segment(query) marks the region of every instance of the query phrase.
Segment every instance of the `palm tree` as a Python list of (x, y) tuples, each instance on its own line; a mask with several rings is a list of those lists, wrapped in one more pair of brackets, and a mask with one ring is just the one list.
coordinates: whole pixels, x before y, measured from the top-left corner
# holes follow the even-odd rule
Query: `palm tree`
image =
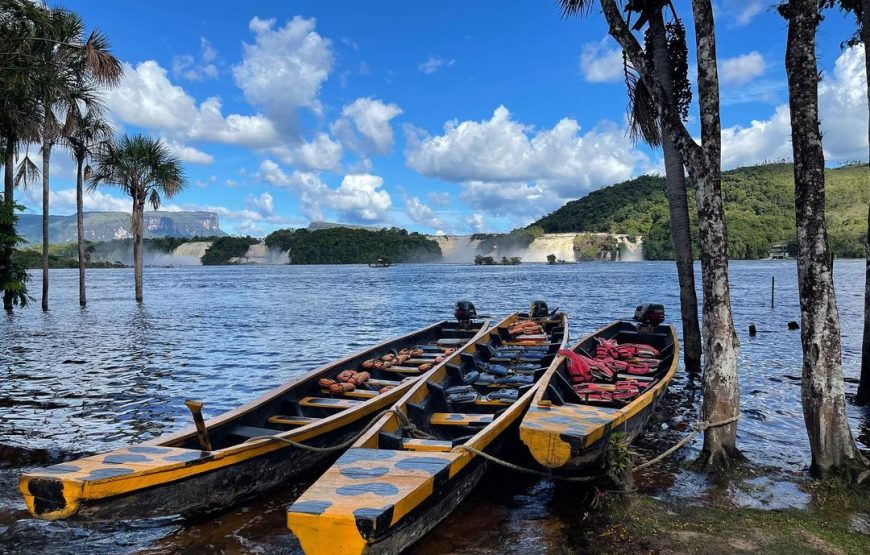
[(779, 5), (779, 12), (788, 22), (788, 30), (785, 62), (788, 85), (794, 161), (795, 205), (798, 251), (797, 260), (798, 282), (801, 316), (801, 340), (803, 349), (802, 402), (812, 458), (811, 471), (822, 478), (832, 474), (858, 475), (869, 463), (861, 454), (854, 442), (846, 413), (843, 381), (840, 327), (833, 280), (833, 261), (828, 244), (825, 216), (825, 164), (818, 108), (818, 81), (816, 47), (816, 30), (822, 19), (818, 0), (790, 0)]
[(131, 230), (134, 240), (134, 265), (136, 302), (142, 302), (142, 261), (143, 213), (146, 202), (155, 210), (159, 208), (162, 197), (171, 198), (180, 192), (186, 185), (186, 180), (180, 160), (171, 153), (161, 140), (141, 135), (125, 136), (118, 141), (111, 141), (103, 144), (94, 158), (95, 168), (88, 178), (93, 188), (101, 184), (119, 187), (132, 198)]
[(33, 77), (35, 81), (35, 92), (41, 108), (43, 230), (43, 254), (42, 309), (48, 310), (48, 275), (50, 160), (52, 148), (61, 138), (62, 127), (57, 113), (92, 109), (101, 101), (94, 85), (117, 85), (122, 73), (122, 67), (118, 59), (110, 54), (107, 38), (97, 31), (93, 31), (88, 38), (84, 39), (84, 23), (77, 13), (57, 8), (48, 10), (48, 24), (40, 27), (40, 33), (32, 50), (35, 61)]
[(99, 146), (112, 137), (113, 129), (98, 110), (93, 109), (83, 114), (78, 111), (69, 111), (63, 130), (64, 141), (68, 146), (72, 153), (77, 165), (76, 181), (77, 237), (79, 272), (79, 300), (82, 307), (86, 306), (84, 235), (83, 222), (83, 184), (84, 174), (90, 172), (90, 168), (85, 166), (87, 160), (95, 155)]
[[(702, 417), (705, 422), (720, 424), (705, 430), (701, 463), (707, 465), (727, 465), (729, 461), (740, 456), (736, 446), (736, 421), (739, 415), (739, 392), (737, 372), (737, 356), (739, 345), (732, 318), (728, 272), (727, 236), (721, 190), (721, 124), (719, 108), (719, 88), (714, 20), (711, 0), (692, 0), (696, 39), (699, 104), (701, 115), (701, 145), (695, 141), (681, 119), (679, 110), (667, 93), (654, 64), (647, 57), (615, 0), (598, 0), (611, 35), (617, 41), (649, 96), (664, 135), (668, 136), (682, 155), (684, 163), (695, 189), (701, 257), (703, 300), (703, 330), (704, 360)], [(663, 0), (629, 0), (625, 7), (629, 17), (638, 13), (636, 27), (641, 28), (656, 10), (661, 10)], [(587, 13), (594, 0), (560, 0), (564, 14)]]

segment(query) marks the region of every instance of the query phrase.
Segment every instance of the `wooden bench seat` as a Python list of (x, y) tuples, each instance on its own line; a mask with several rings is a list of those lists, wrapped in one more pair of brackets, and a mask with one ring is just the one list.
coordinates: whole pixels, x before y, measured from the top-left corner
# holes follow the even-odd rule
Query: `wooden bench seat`
[(414, 375), (418, 375), (422, 372), (417, 367), (395, 366), (390, 366), (392, 367), (382, 369), (386, 372), (392, 372), (400, 374)]
[(327, 398), (313, 397), (305, 397), (299, 401), (300, 406), (307, 407), (322, 408), (329, 409), (342, 410), (354, 407), (361, 403), (362, 401), (350, 399)]
[(452, 441), (447, 441), (423, 439), (403, 439), (402, 446), (405, 450), (420, 451), (427, 451), (448, 452), (452, 449), (453, 445)]
[(268, 418), (267, 421), (270, 424), (297, 426), (303, 426), (319, 420), (321, 419), (318, 418), (302, 416), (282, 415), (276, 415)]
[[(352, 391), (343, 392), (342, 394), (338, 394), (343, 398), (364, 399), (369, 399), (378, 395), (378, 391), (356, 389)], [(328, 390), (320, 390), (326, 395), (330, 394)]]
[(247, 440), (255, 437), (266, 436), (272, 436), (281, 432), (279, 430), (239, 425), (241, 426), (236, 426), (227, 431), (228, 435), (243, 438)]
[(490, 414), (449, 413), (433, 413), (429, 422), (433, 425), (460, 426), (487, 425), (493, 421), (494, 416)]
[(380, 388), (388, 386), (392, 386), (394, 387), (400, 385), (401, 383), (400, 381), (386, 380), (374, 379), (370, 379), (365, 383), (371, 386)]

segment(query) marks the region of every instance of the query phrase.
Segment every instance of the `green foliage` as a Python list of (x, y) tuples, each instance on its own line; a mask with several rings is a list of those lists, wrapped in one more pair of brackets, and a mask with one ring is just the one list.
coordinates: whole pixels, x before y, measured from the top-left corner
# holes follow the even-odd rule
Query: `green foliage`
[(547, 260), (548, 265), (555, 265), (556, 263), (557, 258), (555, 254), (550, 254), (546, 256)]
[(545, 233), (544, 228), (539, 225), (532, 225), (525, 228), (516, 229), (507, 234), (476, 234), (472, 235), (471, 239), (481, 241), (476, 249), (480, 252), (490, 252), (497, 251), (495, 253), (525, 250), (535, 239), (541, 236)]
[[(603, 232), (644, 235), (644, 256), (648, 259), (673, 259), (665, 181), (662, 177), (642, 176), (635, 179), (595, 191), (583, 198), (569, 203), (535, 223), (548, 232)], [(729, 240), (729, 256), (734, 259), (755, 259), (768, 257), (771, 244), (782, 242), (794, 244), (795, 230), (793, 170), (791, 164), (767, 164), (728, 171), (722, 174), (722, 186)], [(866, 165), (851, 165), (826, 171), (826, 208), (830, 247), (836, 257), (863, 257), (866, 229), (866, 208), (870, 195), (867, 188), (868, 170)], [(696, 213), (690, 208), (690, 228), (695, 256), (698, 256)]]
[(575, 260), (585, 261), (602, 260), (616, 260), (619, 254), (620, 246), (616, 238), (612, 236), (582, 235), (578, 235), (574, 238), (573, 245)]
[(27, 289), (27, 284), (30, 280), (25, 267), (13, 255), (16, 246), (24, 242), (17, 234), (15, 227), (17, 217), (15, 210), (24, 208), (16, 205), (8, 205), (0, 196), (0, 289), (2, 289), (5, 303), (25, 307), (30, 299)]
[(259, 240), (250, 236), (242, 237), (233, 237), (229, 236), (215, 239), (211, 246), (207, 249), (201, 259), (202, 265), (218, 265), (229, 264), (231, 258), (244, 256), (250, 246), (259, 242)]
[(522, 261), (520, 257), (502, 257), (501, 262), (502, 265), (518, 265), (522, 263)]
[(282, 251), (290, 250), (290, 264), (349, 264), (372, 263), (379, 257), (395, 262), (426, 262), (440, 260), (441, 250), (437, 243), (417, 233), (408, 233), (405, 229), (394, 228), (377, 230), (357, 229), (336, 227), (311, 231), (306, 229), (290, 230), (277, 230), (266, 237), (265, 241), (268, 246)]
[(474, 265), (495, 265), (496, 263), (495, 259), (491, 256), (476, 255), (474, 261)]

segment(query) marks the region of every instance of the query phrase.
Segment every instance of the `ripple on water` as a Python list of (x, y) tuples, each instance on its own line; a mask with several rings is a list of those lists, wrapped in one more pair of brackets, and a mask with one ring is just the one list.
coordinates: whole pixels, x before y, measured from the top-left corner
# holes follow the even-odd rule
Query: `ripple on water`
[[(20, 471), (146, 440), (189, 424), (184, 398), (203, 398), (207, 418), (230, 409), (309, 369), (382, 340), (449, 317), (456, 299), (473, 299), (480, 313), (499, 317), (541, 298), (569, 313), (572, 340), (618, 317), (630, 315), (634, 306), (642, 301), (663, 301), (676, 325), (679, 312), (675, 271), (672, 263), (586, 264), (557, 266), (533, 265), (479, 268), (457, 265), (400, 265), (385, 271), (360, 267), (261, 267), (147, 268), (145, 275), (145, 305), (133, 303), (130, 270), (89, 271), (89, 306), (83, 310), (77, 305), (77, 271), (52, 271), (52, 310), (47, 314), (31, 308), (0, 319), (0, 551), (21, 546), (51, 552), (112, 553), (146, 548), (160, 553), (205, 544), (221, 550), (298, 552), (298, 546), (283, 526), (283, 506), (299, 492), (287, 489), (201, 523), (154, 521), (85, 527), (27, 519), (16, 486)], [(735, 325), (742, 344), (739, 361), (744, 417), (739, 424), (739, 447), (752, 460), (793, 472), (803, 469), (809, 460), (800, 407), (800, 384), (786, 376), (801, 376), (800, 333), (786, 331), (785, 323), (799, 318), (793, 261), (757, 263), (735, 262), (730, 266)], [(564, 501), (550, 483), (502, 477), (476, 493), (445, 526), (470, 525), (460, 548), (475, 550), (502, 537), (518, 549), (538, 550), (576, 521), (576, 500)], [(701, 386), (681, 372), (635, 449), (648, 458), (684, 437), (688, 424), (696, 420)], [(843, 330), (845, 376), (857, 379), (860, 356), (862, 297), (843, 294), (863, 283), (864, 261), (837, 261), (836, 276)], [(682, 469), (681, 463), (698, 455), (701, 439), (638, 478), (638, 488), (660, 496), (693, 496), (707, 487), (704, 477)], [(870, 418), (850, 407), (850, 419), (865, 447), (870, 441)], [(441, 553), (458, 535), (435, 532), (423, 552)], [(778, 304), (771, 310), (766, 286), (775, 274)], [(746, 331), (750, 322), (756, 324), (759, 335), (750, 339)], [(483, 533), (475, 517), (487, 515)], [(34, 275), (33, 290), (40, 290), (39, 275)], [(847, 392), (854, 393), (855, 383), (846, 383)]]

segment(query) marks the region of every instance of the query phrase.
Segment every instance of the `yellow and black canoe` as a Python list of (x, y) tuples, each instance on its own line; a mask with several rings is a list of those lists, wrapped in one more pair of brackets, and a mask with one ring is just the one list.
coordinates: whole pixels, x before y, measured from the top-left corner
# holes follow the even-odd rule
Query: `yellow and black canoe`
[[(599, 345), (598, 339), (615, 340), (619, 344), (640, 344), (649, 345), (659, 352), (655, 368), (646, 374), (620, 373), (608, 380), (593, 380), (591, 386), (575, 387), (567, 358), (561, 355), (543, 378), (527, 413), (520, 424), (520, 438), (537, 462), (556, 473), (583, 474), (597, 472), (603, 469), (608, 443), (613, 433), (624, 433), (626, 441), (630, 443), (640, 434), (664, 393), (678, 366), (679, 356), (679, 345), (673, 325), (644, 326), (622, 321), (616, 321), (581, 340), (570, 349), (575, 353), (594, 359)], [(634, 382), (639, 389), (634, 397), (625, 401), (613, 398), (606, 392), (618, 390), (617, 380), (622, 384)], [(582, 393), (589, 390), (603, 392), (603, 394)]]
[[(194, 427), (143, 443), (29, 472), (20, 477), (19, 488), (32, 515), (44, 519), (110, 520), (191, 514), (225, 507), (285, 483), (319, 463), (334, 459), (339, 453), (312, 452), (265, 436), (273, 436), (320, 447), (337, 445), (360, 433), (378, 413), (394, 404), (418, 378), (446, 362), (446, 354), (475, 340), (488, 326), (488, 321), (456, 323), (443, 321), (327, 364), (276, 388), (257, 399), (205, 422), (207, 435), (203, 444)], [(367, 369), (371, 379), (356, 389), (336, 395), (325, 390), (320, 379), (333, 379), (342, 370), (362, 370), (364, 362), (405, 348), (417, 348), (415, 357), (385, 368)]]
[(423, 536), (462, 502), (482, 477), (490, 462), (463, 447), (494, 453), (509, 434), (513, 432), (532, 399), (538, 382), (567, 340), (567, 318), (561, 314), (539, 319), (545, 333), (510, 335), (509, 327), (521, 320), (515, 313), (454, 355), (444, 365), (416, 383), (393, 408), (393, 412), (382, 417), (374, 427), (361, 438), (288, 509), (288, 525), (308, 555), (379, 553), (399, 553)]

